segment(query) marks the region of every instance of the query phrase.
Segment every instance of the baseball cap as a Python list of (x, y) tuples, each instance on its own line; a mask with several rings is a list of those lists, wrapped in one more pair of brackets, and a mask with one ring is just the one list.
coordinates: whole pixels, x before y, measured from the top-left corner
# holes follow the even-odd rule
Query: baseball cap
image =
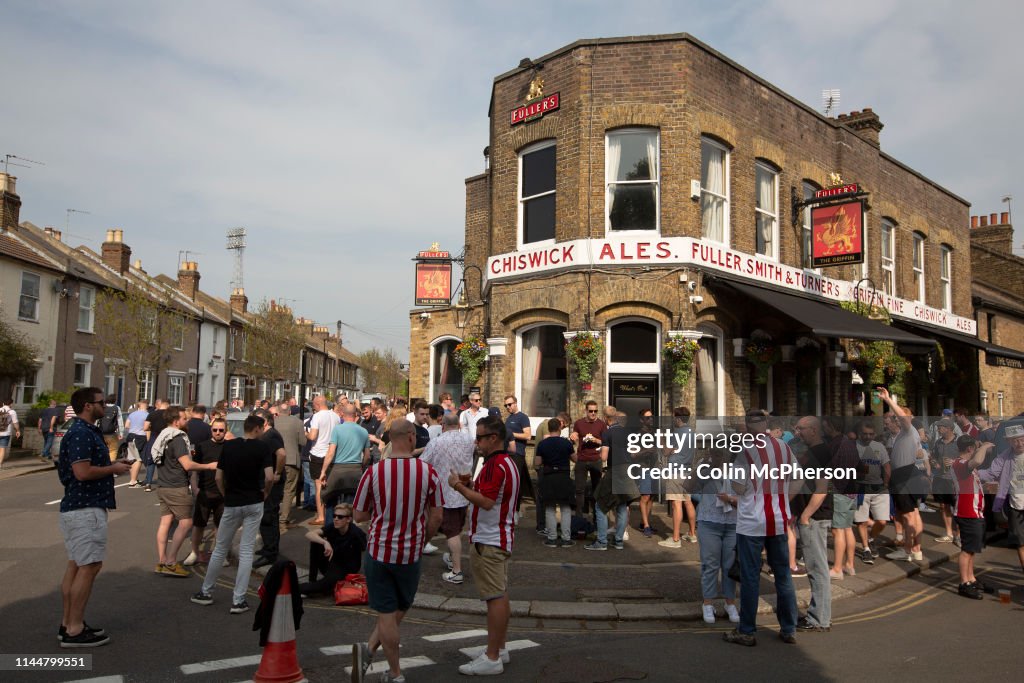
[(1010, 425), (1006, 427), (1005, 432), (1005, 437), (1009, 439), (1016, 438), (1024, 436), (1024, 425), (1016, 424), (1018, 425)]
[(937, 425), (939, 427), (944, 427), (952, 430), (955, 426), (952, 420), (945, 418), (938, 420)]
[(952, 409), (946, 408), (947, 409), (943, 409), (942, 414), (944, 417), (948, 417), (953, 415), (953, 411)]

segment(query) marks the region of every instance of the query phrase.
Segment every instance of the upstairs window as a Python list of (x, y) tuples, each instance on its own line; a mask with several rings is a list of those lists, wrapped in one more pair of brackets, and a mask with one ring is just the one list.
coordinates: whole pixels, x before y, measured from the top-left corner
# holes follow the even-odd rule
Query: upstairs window
[(79, 290), (78, 311), (78, 331), (92, 333), (94, 330), (94, 317), (95, 289), (91, 287), (82, 285)]
[(523, 245), (555, 239), (556, 195), (556, 144), (549, 141), (532, 146), (519, 155), (520, 164), (519, 211), (521, 241)]
[(702, 237), (719, 242), (728, 243), (729, 239), (728, 223), (729, 217), (729, 151), (723, 145), (708, 138), (701, 138), (701, 195)]
[(624, 231), (657, 230), (659, 225), (659, 138), (657, 130), (622, 130), (608, 133), (606, 148), (606, 201), (607, 213), (606, 226), (608, 231)]
[(913, 279), (913, 291), (917, 301), (921, 303), (925, 303), (925, 274), (924, 270), (925, 256), (925, 237), (919, 233), (914, 233), (913, 238), (913, 252), (912, 257)]
[(882, 282), (883, 291), (887, 294), (895, 296), (895, 227), (891, 221), (883, 220), (881, 224), (881, 260)]
[(778, 174), (774, 168), (762, 162), (756, 162), (755, 167), (756, 194), (755, 199), (756, 234), (755, 245), (757, 254), (777, 260), (779, 252)]
[(34, 273), (27, 272), (23, 272), (21, 280), (21, 289), (19, 303), (18, 315), (19, 319), (30, 321), (39, 321), (40, 276)]
[(940, 279), (941, 309), (948, 311), (952, 311), (951, 273), (952, 265), (951, 261), (952, 249), (949, 245), (942, 244), (940, 248)]

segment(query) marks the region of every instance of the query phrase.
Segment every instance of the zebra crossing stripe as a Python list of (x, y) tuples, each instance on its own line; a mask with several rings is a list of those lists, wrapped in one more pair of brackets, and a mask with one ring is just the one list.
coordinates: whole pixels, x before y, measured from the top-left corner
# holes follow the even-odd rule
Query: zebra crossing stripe
[(483, 636), (487, 636), (487, 631), (483, 629), (472, 629), (443, 634), (438, 634), (423, 636), (423, 639), (429, 642), (442, 642), (452, 640), (465, 639)]
[[(400, 658), (399, 663), (400, 668), (403, 670), (432, 665), (436, 663), (427, 656), (416, 656), (407, 658)], [(385, 660), (372, 663), (367, 672), (369, 674), (376, 674), (381, 673), (390, 669), (389, 664)], [(351, 675), (352, 671), (352, 666), (345, 667), (345, 673)]]
[[(521, 650), (540, 646), (541, 645), (531, 640), (515, 640), (506, 643), (506, 650), (511, 651)], [(459, 649), (461, 653), (467, 656), (471, 659), (475, 659), (486, 651), (486, 645), (478, 646), (463, 648)]]

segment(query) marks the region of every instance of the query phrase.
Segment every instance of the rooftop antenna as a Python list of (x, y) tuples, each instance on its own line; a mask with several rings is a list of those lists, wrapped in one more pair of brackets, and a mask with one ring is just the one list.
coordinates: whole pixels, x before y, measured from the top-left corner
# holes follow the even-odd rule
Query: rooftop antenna
[(84, 210), (82, 210), (71, 208), (66, 209), (65, 233), (70, 234), (70, 218), (72, 213), (76, 213), (80, 214), (91, 215), (91, 212)]
[(840, 101), (840, 89), (822, 89), (822, 104), (824, 116), (833, 117), (838, 109)]
[[(190, 261), (190, 256), (195, 255), (203, 255), (199, 252), (195, 252), (190, 250), (179, 250), (178, 255), (179, 269), (182, 264)], [(181, 256), (184, 255), (184, 258)]]
[(1012, 225), (1012, 195), (1007, 195), (1002, 197), (1002, 202), (1007, 204), (1008, 210), (1007, 212), (1008, 216), (1008, 222)]
[[(12, 154), (5, 154), (4, 167), (4, 172), (8, 174), (9, 166), (13, 165), (18, 167), (27, 168), (31, 167), (26, 164), (45, 165), (44, 163), (25, 158)], [(26, 162), (25, 164), (13, 162), (10, 159), (17, 159), (20, 161)]]
[(226, 248), (230, 251), (234, 251), (234, 267), (233, 278), (231, 284), (232, 290), (240, 290), (244, 289), (243, 280), (243, 258), (246, 245), (246, 229), (243, 227), (236, 227), (228, 230), (226, 234), (227, 238)]

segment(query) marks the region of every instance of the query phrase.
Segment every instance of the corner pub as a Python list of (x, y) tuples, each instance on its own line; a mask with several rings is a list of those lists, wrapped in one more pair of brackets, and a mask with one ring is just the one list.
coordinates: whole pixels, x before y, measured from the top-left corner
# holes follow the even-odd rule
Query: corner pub
[[(951, 405), (978, 408), (977, 324), (972, 317), (969, 203), (881, 150), (881, 120), (870, 108), (844, 115), (818, 112), (687, 34), (580, 40), (494, 78), (485, 171), (466, 180), (465, 249), (453, 304), (411, 311), (410, 395), (436, 402), (443, 391), (456, 398), (470, 390), (455, 362), (455, 345), (469, 337), (485, 341), (489, 354), (478, 382), (486, 406), (501, 406), (504, 395), (512, 393), (535, 424), (564, 410), (578, 418), (587, 399), (615, 405), (629, 414), (648, 406), (658, 415), (687, 404), (697, 418), (742, 414), (752, 406), (782, 414), (861, 415), (871, 403), (870, 386), (886, 383), (918, 414), (934, 414)], [(566, 343), (585, 332), (598, 336), (603, 346), (589, 382), (579, 381)], [(663, 349), (676, 337), (694, 342), (686, 383), (679, 383)]]

